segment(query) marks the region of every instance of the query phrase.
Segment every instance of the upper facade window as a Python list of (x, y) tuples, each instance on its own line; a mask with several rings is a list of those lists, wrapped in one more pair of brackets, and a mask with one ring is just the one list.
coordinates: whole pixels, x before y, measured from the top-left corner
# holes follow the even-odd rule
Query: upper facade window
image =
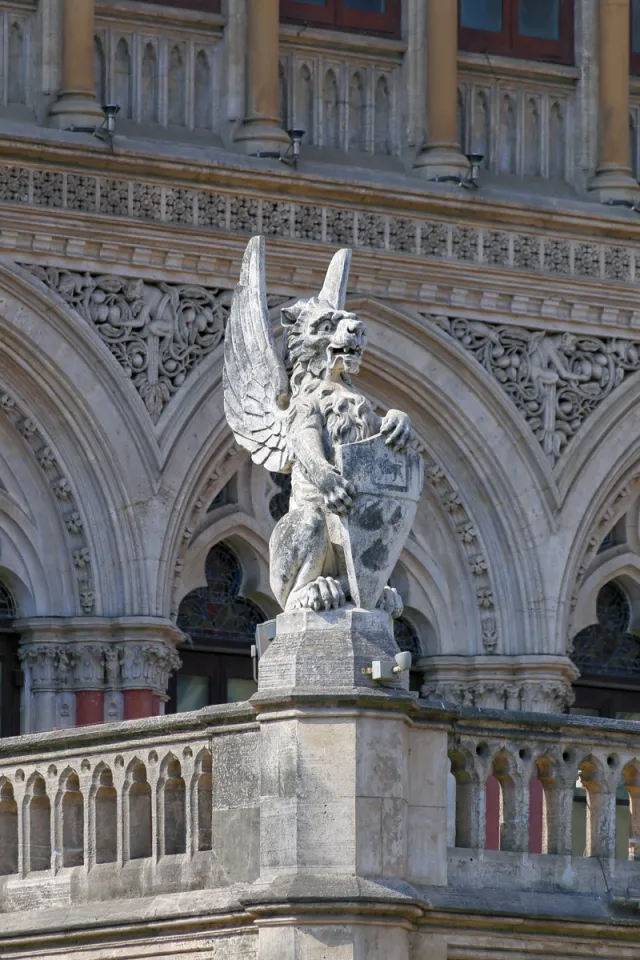
[(573, 0), (460, 0), (459, 15), (459, 47), (464, 50), (542, 61), (573, 63), (574, 58), (573, 39)]
[(283, 20), (306, 23), (310, 25), (351, 29), (397, 37), (400, 33), (400, 0), (280, 0), (280, 13)]

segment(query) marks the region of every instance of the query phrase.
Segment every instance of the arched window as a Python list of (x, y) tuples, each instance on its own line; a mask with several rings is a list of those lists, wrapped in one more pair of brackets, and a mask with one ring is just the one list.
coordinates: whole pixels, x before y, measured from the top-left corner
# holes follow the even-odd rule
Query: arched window
[(459, 11), (459, 46), (463, 50), (522, 58), (531, 60), (570, 63), (574, 63), (573, 22), (573, 0), (460, 0)]
[(239, 559), (228, 545), (219, 542), (210, 550), (205, 563), (206, 586), (192, 591), (181, 601), (177, 622), (179, 627), (190, 639), (180, 650), (182, 666), (170, 687), (169, 711), (195, 710), (211, 704), (246, 700), (256, 689), (250, 650), (254, 640), (256, 626), (267, 618), (263, 611), (253, 602), (239, 595), (243, 574)]
[(315, 26), (347, 29), (390, 36), (400, 36), (401, 0), (280, 0), (280, 9), (281, 19)]
[(18, 635), (13, 626), (13, 621), (18, 613), (15, 600), (7, 585), (0, 581), (0, 735), (4, 737), (16, 735), (20, 733), (20, 664), (18, 658)]
[(572, 712), (599, 716), (640, 720), (640, 639), (632, 630), (632, 613), (630, 601), (622, 585), (613, 579), (604, 585), (598, 593), (596, 604), (597, 622), (580, 631), (574, 639), (572, 659), (580, 671), (581, 676), (575, 686), (576, 700)]

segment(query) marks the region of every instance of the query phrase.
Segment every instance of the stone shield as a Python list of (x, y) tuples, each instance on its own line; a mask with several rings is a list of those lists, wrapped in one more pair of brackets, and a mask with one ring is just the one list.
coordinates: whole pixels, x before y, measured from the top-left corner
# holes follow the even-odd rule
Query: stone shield
[(423, 460), (419, 453), (411, 448), (397, 454), (387, 445), (383, 436), (379, 434), (364, 441), (336, 446), (336, 464), (342, 475), (354, 484), (357, 494), (352, 508), (340, 518), (342, 547), (352, 600), (357, 607), (369, 610), (374, 609), (395, 566), (411, 529), (422, 489), (424, 476)]

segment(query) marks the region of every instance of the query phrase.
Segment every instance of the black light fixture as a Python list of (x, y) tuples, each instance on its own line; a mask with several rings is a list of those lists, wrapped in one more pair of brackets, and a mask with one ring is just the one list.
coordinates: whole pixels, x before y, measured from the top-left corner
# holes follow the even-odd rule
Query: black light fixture
[(95, 129), (95, 136), (102, 140), (107, 141), (113, 149), (113, 138), (115, 131), (115, 120), (116, 116), (120, 110), (120, 104), (106, 104), (101, 106), (104, 116), (104, 120), (101, 126)]
[(479, 181), (479, 174), (480, 166), (485, 156), (478, 153), (470, 153), (465, 156), (469, 162), (469, 168), (466, 177), (460, 181), (460, 185), (467, 189), (476, 189), (480, 186)]
[(290, 145), (286, 153), (280, 156), (280, 160), (290, 166), (296, 167), (298, 159), (300, 155), (302, 140), (305, 134), (304, 130), (297, 128), (293, 128), (287, 131), (290, 141)]

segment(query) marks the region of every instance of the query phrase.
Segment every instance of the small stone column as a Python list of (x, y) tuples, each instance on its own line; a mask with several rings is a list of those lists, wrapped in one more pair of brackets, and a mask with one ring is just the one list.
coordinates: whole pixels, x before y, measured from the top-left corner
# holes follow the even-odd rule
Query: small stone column
[(94, 86), (94, 0), (62, 0), (62, 64), (61, 87), (58, 98), (51, 108), (50, 115), (50, 125), (62, 129), (99, 126), (103, 119), (103, 114), (97, 101)]
[(244, 122), (235, 135), (235, 139), (247, 154), (266, 153), (280, 154), (286, 150), (289, 144), (289, 137), (282, 127), (279, 115), (279, 0), (247, 0), (247, 29), (245, 58), (246, 68), (245, 109)]
[(244, 902), (259, 930), (258, 960), (340, 958), (344, 960), (409, 960), (411, 922), (418, 914), (410, 892), (410, 884), (446, 885), (447, 730), (421, 728), (410, 721), (414, 698), (406, 688), (406, 673), (382, 685), (374, 683), (367, 671), (374, 659), (393, 664), (397, 649), (390, 617), (381, 610), (346, 609), (317, 614), (305, 610), (277, 617), (275, 638), (260, 661), (258, 693), (252, 698), (260, 725), (260, 881)]
[(635, 203), (640, 197), (640, 189), (629, 167), (629, 81), (630, 59), (630, 17), (629, 0), (599, 0), (599, 49), (600, 53), (599, 126), (599, 165), (590, 187), (590, 193), (601, 202)]
[(428, 180), (465, 177), (469, 164), (458, 143), (457, 97), (457, 58), (458, 0), (427, 0), (426, 35), (427, 79), (426, 101), (427, 105), (427, 142), (416, 158), (414, 166)]

